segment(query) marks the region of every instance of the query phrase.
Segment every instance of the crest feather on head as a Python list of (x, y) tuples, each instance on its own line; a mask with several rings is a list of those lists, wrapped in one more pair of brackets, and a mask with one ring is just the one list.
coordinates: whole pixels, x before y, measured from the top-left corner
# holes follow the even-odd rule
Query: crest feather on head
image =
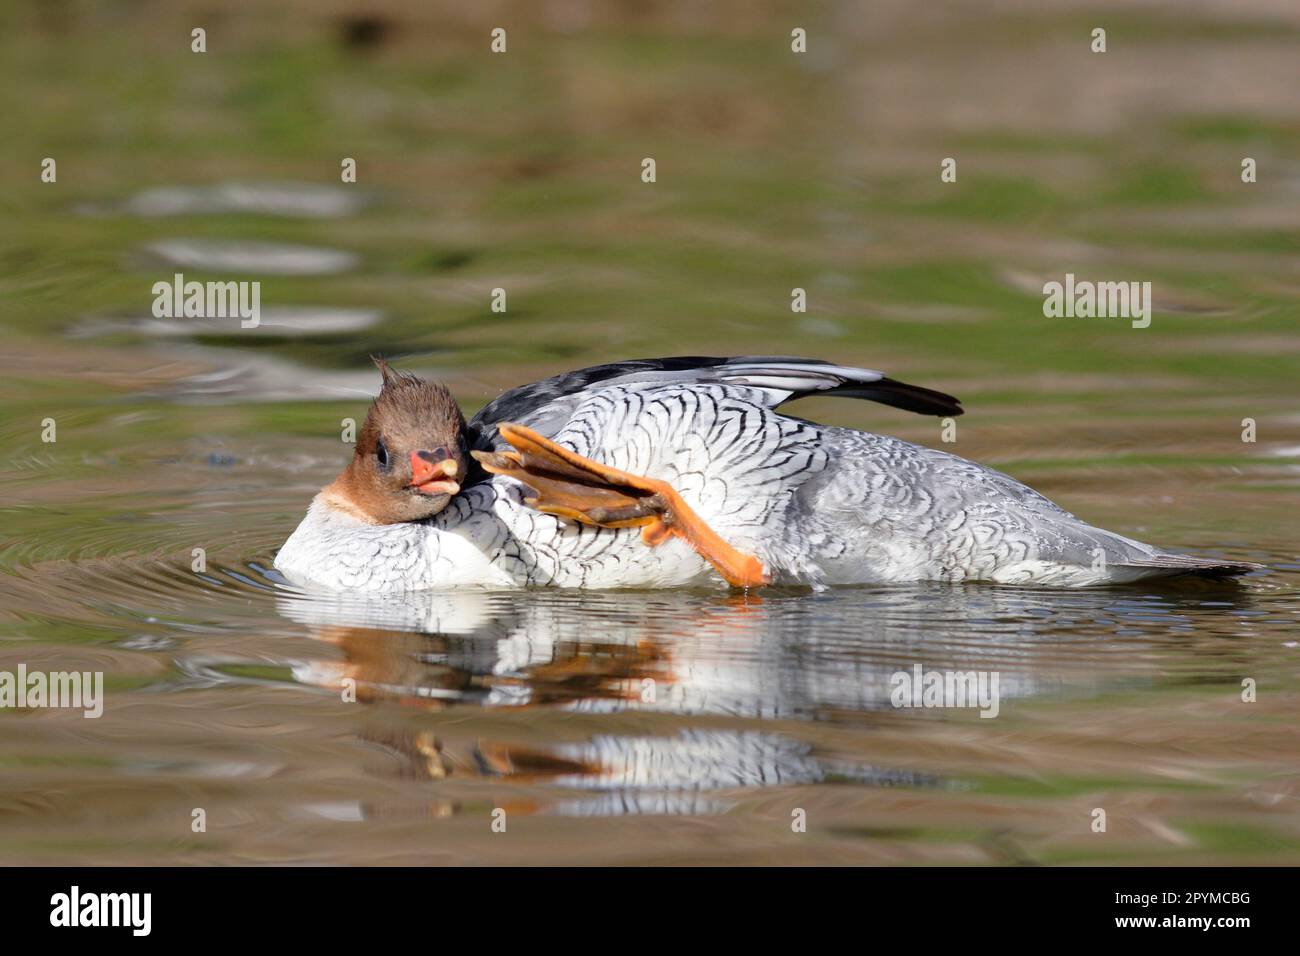
[(357, 443), (358, 455), (372, 452), (380, 432), (391, 433), (396, 442), (409, 438), (414, 448), (422, 448), (430, 442), (419, 444), (416, 437), (422, 432), (432, 432), (442, 440), (438, 443), (455, 445), (464, 421), (458, 405), (449, 390), (439, 383), (427, 381), (414, 374), (396, 370), (382, 356), (372, 355), (371, 359), (382, 375), (383, 384), (368, 413)]
[(384, 389), (393, 386), (399, 386), (403, 384), (426, 384), (414, 374), (401, 372), (392, 368), (386, 359), (378, 355), (370, 355), (371, 360), (381, 373)]

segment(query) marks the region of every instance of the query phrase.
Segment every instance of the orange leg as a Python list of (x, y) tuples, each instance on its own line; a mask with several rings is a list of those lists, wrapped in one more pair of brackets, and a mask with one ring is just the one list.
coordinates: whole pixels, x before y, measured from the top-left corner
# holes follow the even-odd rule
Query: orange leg
[(528, 428), (512, 423), (501, 423), (497, 432), (517, 450), (513, 452), (472, 452), (487, 471), (515, 478), (536, 491), (525, 503), (538, 510), (592, 525), (610, 528), (643, 527), (642, 540), (651, 548), (674, 536), (682, 538), (733, 586), (747, 588), (770, 583), (771, 577), (757, 557), (740, 552), (724, 541), (666, 482), (634, 475), (597, 463), (555, 443)]

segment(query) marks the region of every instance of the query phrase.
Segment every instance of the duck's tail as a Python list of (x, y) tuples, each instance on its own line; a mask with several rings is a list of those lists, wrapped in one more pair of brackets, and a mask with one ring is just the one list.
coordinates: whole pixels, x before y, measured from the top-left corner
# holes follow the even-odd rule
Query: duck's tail
[(1238, 576), (1264, 569), (1264, 565), (1249, 562), (1225, 561), (1169, 552), (1165, 552), (1134, 560), (1129, 560), (1113, 566), (1131, 568), (1143, 572), (1142, 577), (1149, 578), (1187, 575), (1218, 579)]

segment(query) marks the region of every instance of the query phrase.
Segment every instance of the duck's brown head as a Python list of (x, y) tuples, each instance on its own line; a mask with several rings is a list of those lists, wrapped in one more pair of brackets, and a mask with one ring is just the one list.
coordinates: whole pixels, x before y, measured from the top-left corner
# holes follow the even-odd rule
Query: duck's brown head
[(468, 469), (464, 418), (456, 401), (444, 386), (393, 370), (383, 359), (373, 358), (383, 377), (382, 390), (371, 406), (356, 441), (354, 457), (335, 482), (323, 490), (327, 501), (375, 524), (390, 524), (425, 519), (440, 512), (459, 491)]

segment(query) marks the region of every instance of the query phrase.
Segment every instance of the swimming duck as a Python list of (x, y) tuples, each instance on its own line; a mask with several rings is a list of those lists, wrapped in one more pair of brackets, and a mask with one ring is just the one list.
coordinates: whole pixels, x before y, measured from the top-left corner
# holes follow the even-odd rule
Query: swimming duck
[(515, 587), (652, 588), (726, 583), (736, 587), (958, 581), (1079, 587), (1183, 574), (1234, 576), (1257, 567), (1172, 553), (1087, 524), (1005, 474), (947, 453), (854, 429), (827, 427), (779, 413), (778, 406), (809, 394), (867, 399), (921, 414), (953, 416), (963, 413), (955, 397), (885, 377), (884, 373), (811, 359), (779, 357), (685, 357), (613, 363), (571, 372), (507, 391), (466, 422), (448, 389), (378, 362), (384, 381), (360, 431), (352, 460), (337, 479), (320, 491), (274, 564), (292, 583), (343, 591), (394, 592), (464, 586)]

